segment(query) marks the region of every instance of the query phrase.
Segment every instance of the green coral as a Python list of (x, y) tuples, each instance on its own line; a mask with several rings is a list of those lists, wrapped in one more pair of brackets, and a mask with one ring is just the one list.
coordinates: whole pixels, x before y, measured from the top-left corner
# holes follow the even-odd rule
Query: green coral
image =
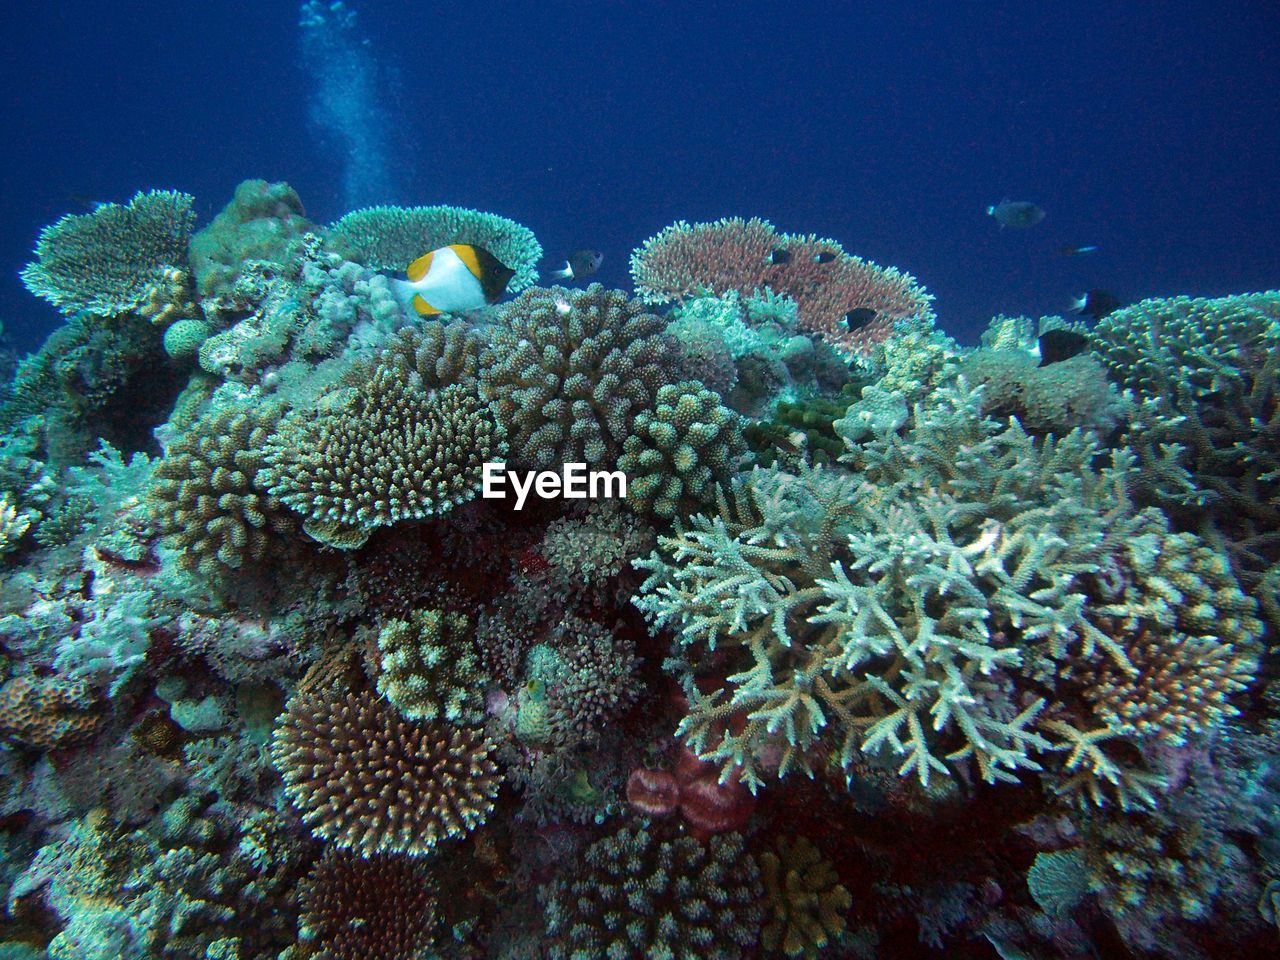
[(844, 441), (836, 434), (833, 423), (846, 415), (848, 409), (858, 398), (858, 389), (851, 384), (846, 384), (835, 398), (813, 397), (792, 402), (784, 400), (779, 402), (773, 420), (755, 421), (743, 431), (747, 442), (761, 465), (770, 466), (786, 459), (784, 454), (793, 451), (813, 465), (834, 463), (845, 451)]
[(1115, 312), (1099, 322), (1094, 332), (1094, 346), (1116, 383), (1132, 392), (1142, 406), (1127, 439), (1140, 454), (1147, 480), (1145, 491), (1185, 528), (1203, 535), (1229, 554), (1237, 574), (1261, 604), (1272, 627), (1280, 629), (1280, 540), (1274, 533), (1280, 526), (1280, 306), (1280, 291), (1213, 299), (1174, 298), (1147, 300)]
[(1083, 354), (1046, 366), (1039, 366), (1036, 356), (1021, 350), (1000, 350), (987, 348), (976, 352), (965, 359), (959, 368), (969, 381), (985, 386), (983, 412), (992, 416), (1016, 416), (1024, 428), (1033, 433), (1064, 433), (1077, 426), (1111, 429), (1123, 410), (1123, 405), (1115, 386), (1108, 381), (1105, 368), (1093, 355)]
[(451, 722), (480, 725), (484, 718), (483, 683), (471, 622), (464, 614), (427, 609), (414, 612), (408, 620), (391, 619), (380, 629), (377, 640), (381, 663), (376, 688), (404, 717), (414, 720), (447, 720)]
[(382, 270), (404, 271), (409, 263), (428, 252), (452, 244), (471, 244), (485, 249), (515, 273), (506, 287), (510, 293), (518, 293), (538, 280), (536, 265), (542, 254), (542, 247), (529, 229), (501, 216), (458, 207), (441, 205), (407, 208), (392, 206), (379, 206), (352, 211), (330, 226), (327, 244), (345, 258)]
[(153, 190), (137, 193), (127, 205), (107, 203), (87, 215), (68, 215), (42, 230), (35, 249), (37, 259), (19, 273), (28, 290), (69, 314), (84, 310), (107, 318), (135, 310), (149, 301), (152, 283), (169, 267), (186, 265), (187, 244), (195, 219), (191, 196), (182, 192)]
[[(500, 428), (464, 374), (469, 354), (461, 343), (453, 359), (436, 351), (447, 349), (450, 340), (442, 327), (436, 340), (405, 338), (347, 379), (354, 383), (330, 387), (311, 405), (289, 413), (265, 446), (267, 464), (257, 481), (304, 517), (304, 531), (319, 541), (345, 550), (360, 546), (377, 527), (445, 512), (477, 495), (484, 462), (502, 459), (505, 449)], [(440, 385), (443, 377), (463, 381)]]
[(688, 836), (661, 841), (644, 829), (625, 828), (591, 845), (582, 857), (579, 876), (553, 884), (547, 893), (546, 912), (552, 960), (733, 960), (758, 942), (761, 918), (759, 869), (737, 834), (716, 835), (705, 845)]
[(507, 427), (513, 455), (522, 463), (541, 468), (577, 461), (599, 467), (610, 464), (631, 430), (635, 415), (650, 408), (657, 390), (667, 382), (663, 367), (671, 346), (663, 321), (623, 293), (594, 284), (585, 290), (558, 288), (528, 290), (506, 307), (501, 323), (493, 329), (481, 376), (483, 389), (501, 423)]
[(741, 417), (723, 405), (718, 394), (703, 387), (697, 380), (659, 387), (653, 409), (637, 413), (631, 433), (624, 442), (618, 466), (628, 477), (628, 503), (638, 510), (670, 518), (683, 506), (711, 503), (717, 488), (731, 476), (737, 458), (745, 449)]

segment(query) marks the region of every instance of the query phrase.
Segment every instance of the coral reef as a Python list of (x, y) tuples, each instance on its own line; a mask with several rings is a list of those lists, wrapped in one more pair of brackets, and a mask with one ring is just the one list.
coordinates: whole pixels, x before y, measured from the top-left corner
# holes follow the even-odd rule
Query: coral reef
[[(1156, 513), (1138, 511), (1126, 495), (1133, 461), (1119, 454), (1111, 468), (1093, 469), (1098, 442), (1076, 430), (1061, 440), (1035, 441), (1016, 424), (1001, 425), (976, 414), (982, 395), (961, 383), (939, 392), (930, 408), (917, 407), (912, 432), (878, 438), (850, 453), (861, 480), (837, 470), (806, 469), (797, 475), (758, 470), (738, 486), (717, 517), (694, 516), (690, 528), (659, 540), (662, 552), (638, 563), (652, 572), (635, 603), (659, 626), (673, 626), (683, 652), (673, 663), (690, 703), (678, 732), (702, 757), (742, 770), (743, 781), (758, 787), (762, 763), (779, 777), (796, 768), (810, 770), (818, 753), (848, 773), (863, 756), (892, 763), (927, 789), (931, 776), (973, 763), (984, 781), (1016, 780), (1070, 745), (1060, 789), (1100, 798), (1100, 781), (1117, 790), (1123, 802), (1149, 795), (1141, 772), (1122, 769), (1098, 744), (1126, 736), (1179, 739), (1187, 726), (1216, 725), (1236, 711), (1227, 699), (1254, 675), (1260, 624), (1224, 566), (1186, 543), (1212, 577), (1186, 576), (1191, 592), (1168, 591), (1150, 566), (1178, 544)], [(1108, 671), (1108, 663), (1134, 680), (1133, 687), (1114, 687), (1127, 706), (1102, 708), (1081, 690), (1090, 671)], [(701, 650), (736, 653), (722, 687), (704, 692), (693, 665)], [(1201, 637), (1203, 658), (1170, 676), (1162, 664), (1182, 647), (1184, 630)], [(1161, 654), (1143, 651), (1140, 670), (1127, 651), (1159, 636)], [(1150, 724), (1108, 724), (1121, 710)], [(1186, 705), (1208, 694), (1203, 714)], [(1212, 609), (1215, 621), (1208, 634), (1204, 618)]]
[(1142, 407), (1127, 441), (1138, 451), (1149, 479), (1144, 492), (1186, 528), (1205, 536), (1230, 555), (1235, 571), (1259, 602), (1273, 628), (1280, 628), (1280, 542), (1274, 534), (1280, 523), (1280, 370), (1280, 292), (1271, 292), (1213, 299), (1177, 298), (1145, 300), (1100, 320), (1093, 334), (1094, 348), (1116, 382), (1132, 391)]
[(388, 704), (367, 692), (341, 695), (330, 690), (294, 695), (275, 734), (273, 756), (291, 799), (315, 834), (343, 847), (368, 855), (386, 853), (425, 855), (442, 839), (464, 835), (482, 822), (491, 810), (501, 776), (489, 756), (493, 744), (470, 730), (437, 724), (420, 724), (400, 718)]
[(137, 193), (127, 205), (105, 204), (89, 214), (65, 216), (41, 232), (35, 251), (37, 259), (21, 271), (22, 280), (30, 291), (56, 305), (67, 315), (83, 310), (103, 318), (138, 310), (150, 301), (153, 283), (164, 280), (164, 271), (187, 263), (187, 242), (194, 224), (193, 197), (180, 192), (155, 190)]
[[(778, 233), (769, 222), (759, 219), (728, 218), (712, 223), (691, 224), (680, 220), (644, 243), (631, 257), (631, 273), (639, 295), (649, 303), (663, 303), (709, 292), (719, 295), (733, 290), (745, 296), (767, 287), (796, 301), (804, 328), (852, 351), (868, 351), (871, 345), (888, 338), (899, 321), (928, 322), (933, 318), (932, 298), (910, 275), (845, 253), (837, 242), (816, 237)], [(852, 331), (844, 315), (860, 307), (876, 311), (873, 322)], [(791, 256), (775, 263), (770, 254), (783, 249)]]
[(598, 468), (611, 463), (630, 432), (633, 417), (651, 407), (658, 389), (667, 382), (661, 365), (671, 349), (662, 320), (622, 293), (594, 284), (582, 291), (558, 287), (528, 290), (506, 307), (501, 323), (492, 330), (490, 350), (485, 354), (480, 381), (498, 420), (506, 426), (513, 456), (520, 463), (542, 468), (570, 462), (584, 462)]

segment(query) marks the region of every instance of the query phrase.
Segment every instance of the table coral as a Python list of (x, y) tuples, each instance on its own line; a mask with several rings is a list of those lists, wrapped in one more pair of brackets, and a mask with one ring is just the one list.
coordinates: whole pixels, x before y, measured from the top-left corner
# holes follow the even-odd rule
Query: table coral
[(450, 244), (470, 244), (484, 248), (515, 273), (508, 284), (508, 293), (518, 293), (538, 280), (536, 265), (542, 254), (542, 248), (530, 230), (505, 217), (463, 208), (441, 205), (421, 207), (374, 206), (349, 213), (330, 226), (327, 243), (344, 257), (383, 270), (403, 271), (409, 263), (426, 253)]
[[(676, 222), (645, 242), (631, 257), (632, 277), (640, 297), (650, 303), (664, 303), (710, 292), (719, 295), (733, 290), (746, 297), (764, 288), (795, 299), (804, 328), (852, 351), (866, 351), (875, 343), (890, 337), (899, 321), (927, 322), (933, 318), (932, 298), (911, 275), (848, 254), (833, 240), (777, 232), (767, 220), (728, 218), (711, 223)], [(845, 321), (845, 313), (859, 307), (876, 311), (873, 322), (854, 332)], [(784, 250), (791, 255), (783, 262), (774, 262), (773, 251)]]
[(155, 190), (137, 193), (127, 205), (108, 203), (85, 215), (67, 215), (42, 231), (35, 248), (37, 259), (25, 267), (20, 274), (27, 289), (70, 314), (82, 310), (107, 318), (135, 310), (148, 302), (152, 284), (163, 277), (166, 269), (186, 265), (187, 244), (195, 218), (191, 196), (177, 191)]

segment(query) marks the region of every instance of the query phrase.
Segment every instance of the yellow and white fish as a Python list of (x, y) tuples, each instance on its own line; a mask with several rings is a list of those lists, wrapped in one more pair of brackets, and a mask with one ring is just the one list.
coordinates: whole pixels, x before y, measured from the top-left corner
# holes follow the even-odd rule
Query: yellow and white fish
[(414, 260), (406, 269), (407, 281), (393, 280), (392, 287), (401, 303), (423, 315), (472, 310), (497, 301), (503, 296), (507, 285), (515, 271), (503, 264), (486, 249), (468, 244), (453, 244), (432, 251)]

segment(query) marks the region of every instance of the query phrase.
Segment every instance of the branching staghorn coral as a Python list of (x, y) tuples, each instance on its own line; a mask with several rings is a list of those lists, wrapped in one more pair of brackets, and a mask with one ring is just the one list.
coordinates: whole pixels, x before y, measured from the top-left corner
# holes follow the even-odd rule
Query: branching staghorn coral
[(166, 269), (186, 266), (187, 245), (196, 215), (190, 208), (194, 198), (182, 192), (153, 190), (136, 194), (128, 205), (106, 204), (86, 215), (68, 215), (42, 230), (35, 249), (37, 259), (20, 271), (23, 282), (31, 292), (51, 302), (68, 315), (82, 309), (106, 318), (139, 309), (151, 299), (153, 283), (164, 282)]
[(601, 467), (611, 462), (630, 431), (633, 417), (650, 407), (659, 388), (667, 382), (663, 366), (671, 348), (661, 319), (620, 291), (607, 291), (597, 283), (582, 291), (558, 287), (528, 290), (506, 307), (502, 322), (492, 332), (492, 347), (485, 355), (481, 377), (483, 389), (501, 423), (507, 427), (512, 452), (520, 462), (544, 468), (567, 462), (582, 462)]
[[(1110, 467), (1093, 468), (1098, 442), (1083, 432), (1035, 441), (1014, 421), (1006, 426), (978, 415), (980, 395), (961, 382), (915, 410), (915, 427), (904, 437), (888, 433), (850, 455), (864, 481), (832, 470), (805, 470), (799, 475), (759, 470), (738, 485), (736, 505), (722, 503), (719, 517), (694, 516), (689, 527), (659, 541), (664, 553), (637, 563), (652, 572), (636, 603), (659, 626), (672, 626), (683, 650), (673, 664), (682, 675), (690, 710), (677, 731), (703, 758), (740, 768), (744, 782), (759, 787), (763, 760), (780, 776), (794, 769), (810, 770), (818, 753), (848, 771), (863, 754), (917, 778), (922, 787), (970, 762), (987, 781), (1017, 781), (1020, 771), (1040, 771), (1047, 756), (1062, 750), (1060, 789), (1101, 800), (1108, 789), (1126, 803), (1149, 795), (1150, 780), (1113, 757), (1108, 749), (1129, 738), (1177, 741), (1190, 730), (1208, 729), (1235, 711), (1227, 699), (1253, 676), (1260, 625), (1224, 567), (1188, 571), (1187, 590), (1169, 590), (1144, 566), (1170, 535), (1156, 513), (1137, 511), (1126, 494), (1133, 458), (1121, 450)], [(1131, 659), (1157, 624), (1180, 631), (1195, 629), (1202, 658), (1170, 675), (1162, 665), (1183, 640), (1172, 633), (1162, 654)], [(1116, 696), (1131, 706), (1092, 707), (1078, 680), (1092, 670), (1115, 670), (1133, 682)], [(703, 693), (695, 676), (702, 649), (734, 651), (724, 686)], [(1119, 724), (1120, 711), (1150, 723)], [(1213, 610), (1215, 634), (1200, 630)]]

